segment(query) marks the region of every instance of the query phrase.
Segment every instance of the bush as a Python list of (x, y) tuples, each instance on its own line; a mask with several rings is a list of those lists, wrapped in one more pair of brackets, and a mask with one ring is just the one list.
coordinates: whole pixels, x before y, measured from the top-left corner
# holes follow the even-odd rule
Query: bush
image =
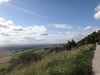
[(13, 69), (17, 67), (17, 68), (21, 66), (19, 65), (27, 65), (31, 63), (32, 62), (36, 62), (40, 60), (41, 60), (41, 56), (30, 51), (31, 52), (26, 52), (22, 54), (16, 59), (14, 59), (11, 63), (11, 65), (7, 68), (7, 72), (9, 72)]

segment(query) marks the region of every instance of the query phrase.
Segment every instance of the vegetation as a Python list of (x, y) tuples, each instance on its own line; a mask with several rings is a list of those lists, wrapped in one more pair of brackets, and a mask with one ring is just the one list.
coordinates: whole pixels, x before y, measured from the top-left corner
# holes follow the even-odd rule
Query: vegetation
[[(55, 52), (50, 53), (50, 54), (45, 57), (40, 61), (34, 63), (28, 66), (26, 66), (20, 69), (21, 70), (17, 69), (13, 70), (12, 72), (7, 75), (89, 75), (91, 71), (91, 61), (93, 57), (93, 50), (95, 50), (95, 46), (93, 45), (89, 45), (87, 46), (82, 46), (76, 49), (74, 48), (70, 51), (65, 50), (57, 53)], [(86, 50), (81, 50), (83, 48)]]
[(28, 51), (30, 52), (25, 52), (18, 56), (18, 58), (14, 59), (11, 61), (11, 65), (7, 68), (6, 72), (9, 72), (15, 68), (18, 68), (20, 65), (20, 67), (24, 65), (27, 65), (32, 62), (36, 62), (40, 60), (41, 60), (41, 56), (32, 52), (33, 51)]
[(96, 44), (96, 42), (100, 42), (100, 29), (98, 32), (94, 32), (83, 39), (78, 42), (77, 41), (77, 46), (89, 44)]
[(0, 66), (0, 70), (3, 69), (7, 68), (10, 64), (8, 63), (1, 63)]

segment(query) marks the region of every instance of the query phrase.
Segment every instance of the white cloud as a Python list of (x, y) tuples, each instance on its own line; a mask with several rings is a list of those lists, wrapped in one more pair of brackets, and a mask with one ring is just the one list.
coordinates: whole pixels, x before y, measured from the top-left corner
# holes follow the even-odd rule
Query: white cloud
[[(47, 29), (46, 27), (42, 25), (40, 26), (41, 25), (36, 25), (24, 27), (22, 26), (18, 26), (13, 23), (13, 21), (9, 20), (5, 20), (4, 18), (0, 18), (0, 46), (1, 44), (4, 45), (21, 44), (48, 44), (63, 43), (67, 43), (67, 40), (69, 40), (73, 39), (77, 41), (83, 38), (90, 33), (82, 32), (66, 32), (66, 35), (62, 34), (64, 35), (60, 35), (53, 33), (55, 34), (48, 34), (46, 33)], [(91, 26), (88, 27), (87, 26), (85, 30), (91, 29)], [(65, 28), (63, 27), (62, 27), (60, 28)], [(60, 25), (62, 25), (61, 23)]]
[(26, 27), (29, 28), (29, 31), (30, 29), (32, 33), (38, 33), (39, 35), (42, 34), (47, 33), (45, 31), (48, 29), (44, 26), (39, 26), (36, 25), (32, 26)]
[[(47, 36), (46, 30), (48, 29), (44, 26), (41, 26), (37, 25), (24, 27), (20, 26), (16, 26), (11, 20), (5, 20), (4, 18), (0, 18), (0, 35), (5, 36), (10, 35), (10, 36), (15, 35), (20, 35), (33, 34), (34, 33), (38, 35), (39, 37), (40, 35), (44, 36), (42, 35)], [(4, 35), (4, 34), (5, 34), (6, 35)]]
[(0, 3), (5, 2), (10, 2), (12, 0), (0, 0)]
[(94, 13), (94, 18), (99, 20), (100, 18), (100, 11), (98, 11), (95, 15)]
[(84, 31), (92, 29), (92, 26), (89, 26), (83, 29), (86, 30)]
[(0, 45), (16, 45), (16, 44), (20, 45), (24, 45), (27, 44), (25, 45), (30, 44), (53, 44), (66, 43), (67, 41), (67, 39), (63, 37), (61, 38), (56, 37), (51, 39), (52, 38), (47, 38), (43, 39), (45, 38), (36, 37), (32, 35), (20, 35), (22, 36), (10, 37), (12, 36), (8, 37), (4, 37), (6, 36), (0, 37)]
[(4, 18), (0, 18), (0, 28), (4, 28), (12, 26), (14, 26), (13, 22), (10, 20), (6, 21)]
[(24, 31), (24, 28), (20, 26), (15, 26), (11, 29), (13, 29), (13, 31)]
[(100, 5), (99, 5), (93, 10), (97, 11), (100, 11)]
[[(46, 37), (49, 35), (46, 33), (47, 29), (45, 26), (41, 25), (36, 25), (24, 27), (22, 26), (18, 26), (13, 23), (13, 21), (9, 20), (5, 20), (4, 18), (0, 18), (0, 45), (5, 45), (20, 44), (40, 44), (53, 43), (51, 42), (47, 42), (50, 40), (44, 39), (43, 40), (44, 35)], [(44, 41), (45, 40), (47, 41)]]
[(50, 24), (47, 26), (52, 26), (56, 28), (62, 28), (71, 29), (73, 27), (67, 24)]
[(89, 34), (91, 33), (83, 32), (66, 32), (67, 35), (69, 39), (70, 40), (75, 39), (73, 40), (78, 41), (82, 39), (88, 35)]
[(99, 28), (97, 27), (88, 26), (83, 29), (83, 30), (88, 31), (86, 30), (91, 30), (95, 31)]
[(0, 43), (1, 41), (0, 45), (13, 45), (20, 44), (18, 45), (23, 44), (35, 44), (36, 42), (34, 37), (26, 36), (18, 36), (14, 37), (8, 36), (10, 37), (0, 37)]
[(100, 18), (100, 5), (99, 5), (94, 9), (96, 12), (93, 17), (94, 17), (94, 18), (99, 20)]
[(9, 34), (5, 33), (0, 33), (0, 35), (5, 36), (9, 36)]

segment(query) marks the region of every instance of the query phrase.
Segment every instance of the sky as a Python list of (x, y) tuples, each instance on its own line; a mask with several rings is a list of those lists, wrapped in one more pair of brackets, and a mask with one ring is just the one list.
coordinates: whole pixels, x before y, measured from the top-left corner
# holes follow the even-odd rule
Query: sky
[(0, 45), (14, 45), (19, 44), (17, 45), (32, 44), (58, 44), (67, 43), (68, 40), (70, 40), (74, 39), (76, 42), (82, 39), (86, 36), (94, 31), (98, 31), (100, 28), (100, 0), (0, 0)]

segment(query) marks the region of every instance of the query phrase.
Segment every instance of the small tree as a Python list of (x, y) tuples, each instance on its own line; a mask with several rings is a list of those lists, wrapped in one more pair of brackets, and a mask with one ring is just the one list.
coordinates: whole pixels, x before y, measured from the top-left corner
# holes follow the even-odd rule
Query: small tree
[(57, 47), (55, 47), (55, 52), (57, 53), (59, 48)]
[(67, 45), (66, 43), (67, 50), (71, 50), (72, 46), (72, 42), (70, 41), (68, 41)]
[(72, 47), (75, 47), (76, 46), (76, 42), (72, 39)]

